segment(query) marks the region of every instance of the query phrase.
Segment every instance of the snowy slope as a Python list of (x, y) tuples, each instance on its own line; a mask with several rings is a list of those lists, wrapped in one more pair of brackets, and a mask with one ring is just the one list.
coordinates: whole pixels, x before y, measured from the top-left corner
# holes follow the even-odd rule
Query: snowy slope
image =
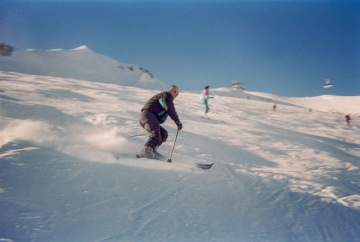
[(313, 97), (293, 98), (295, 97), (283, 97), (271, 94), (262, 93), (256, 92), (246, 92), (255, 96), (264, 98), (268, 100), (271, 100), (276, 103), (284, 103), (291, 104), (310, 109), (314, 109), (319, 111), (328, 112), (335, 112), (343, 114), (351, 114), (355, 116), (360, 116), (360, 109), (358, 104), (359, 102), (359, 96), (339, 96), (325, 95)]
[(10, 57), (0, 56), (0, 70), (4, 71), (17, 72), (35, 75), (43, 75), (86, 80), (107, 83), (111, 83), (129, 86), (134, 86), (142, 88), (159, 89), (166, 88), (166, 85), (158, 80), (147, 70), (142, 67), (128, 64), (124, 64), (105, 56), (96, 53), (85, 46), (81, 46), (71, 50), (55, 49), (44, 51), (31, 49), (27, 50), (16, 49)]
[[(215, 98), (210, 100), (210, 119), (201, 118), (204, 108), (199, 101), (199, 92), (181, 92), (175, 103), (184, 127), (179, 134), (171, 164), (143, 159), (134, 159), (133, 155), (140, 150), (146, 139), (143, 135), (127, 139), (126, 136), (145, 133), (138, 124), (139, 111), (145, 101), (159, 91), (120, 85), (65, 78), (0, 72), (0, 240), (5, 241), (360, 241), (360, 185), (359, 172), (360, 144), (359, 119), (354, 117), (352, 127), (345, 127), (343, 114), (314, 111), (283, 102), (276, 113), (271, 110), (272, 102), (261, 97), (227, 89), (215, 90)], [(176, 131), (174, 123), (169, 119), (164, 126), (169, 132), (169, 139), (158, 151), (169, 156)], [(203, 171), (193, 165), (197, 161), (216, 162), (211, 170)], [(360, 114), (356, 105), (353, 111)], [(357, 96), (355, 105), (360, 101)]]

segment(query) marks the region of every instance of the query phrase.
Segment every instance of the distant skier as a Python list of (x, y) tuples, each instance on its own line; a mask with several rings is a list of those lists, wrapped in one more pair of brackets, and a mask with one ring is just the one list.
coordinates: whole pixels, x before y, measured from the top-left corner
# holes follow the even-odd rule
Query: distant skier
[(345, 117), (346, 123), (349, 128), (351, 125), (351, 118), (350, 114), (347, 114)]
[(166, 141), (168, 136), (168, 132), (162, 127), (159, 125), (165, 122), (168, 116), (174, 121), (177, 126), (178, 130), (182, 130), (182, 125), (177, 114), (173, 101), (179, 94), (179, 88), (175, 85), (171, 85), (168, 90), (157, 94), (148, 100), (147, 102), (141, 110), (140, 118), (139, 120), (140, 124), (148, 133), (149, 137), (144, 146), (144, 147), (139, 156), (154, 159), (162, 158), (163, 156), (157, 152), (157, 148), (164, 142)]
[(209, 92), (210, 86), (205, 86), (205, 87), (201, 94), (202, 103), (205, 105), (205, 115), (207, 114), (210, 109), (208, 104), (208, 100), (213, 97), (210, 96)]
[(277, 107), (277, 105), (275, 104), (271, 107), (273, 107), (273, 111), (276, 111)]

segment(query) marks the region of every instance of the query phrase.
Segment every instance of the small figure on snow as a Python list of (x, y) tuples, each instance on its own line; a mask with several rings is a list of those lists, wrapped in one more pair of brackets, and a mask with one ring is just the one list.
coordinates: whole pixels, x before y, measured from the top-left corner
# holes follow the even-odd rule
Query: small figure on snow
[(277, 106), (275, 103), (272, 107), (274, 112), (275, 110), (276, 112)]
[(201, 94), (202, 103), (205, 105), (205, 115), (207, 114), (210, 109), (208, 104), (208, 100), (214, 97), (210, 96), (209, 92), (210, 86), (205, 86), (205, 87)]
[(163, 156), (157, 152), (157, 148), (164, 142), (166, 141), (168, 136), (168, 132), (162, 127), (159, 125), (165, 122), (168, 116), (174, 121), (177, 126), (178, 130), (182, 130), (182, 125), (177, 114), (173, 101), (179, 94), (179, 88), (175, 85), (171, 85), (168, 90), (157, 94), (148, 100), (147, 102), (141, 110), (140, 118), (139, 120), (140, 124), (148, 133), (149, 137), (145, 144), (140, 156), (143, 157), (155, 159), (163, 158)]
[(351, 118), (350, 114), (347, 114), (345, 117), (346, 123), (349, 128), (351, 125)]

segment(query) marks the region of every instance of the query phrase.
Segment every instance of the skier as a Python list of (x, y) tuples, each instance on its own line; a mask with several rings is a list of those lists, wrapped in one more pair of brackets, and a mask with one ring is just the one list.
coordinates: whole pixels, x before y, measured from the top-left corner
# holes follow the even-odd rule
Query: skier
[(175, 85), (171, 85), (168, 90), (157, 94), (148, 100), (147, 102), (141, 110), (140, 118), (139, 120), (140, 124), (148, 133), (149, 137), (145, 144), (143, 149), (138, 157), (144, 157), (154, 159), (159, 159), (164, 157), (157, 152), (157, 148), (164, 142), (166, 141), (168, 136), (168, 132), (162, 127), (159, 125), (165, 122), (168, 116), (174, 121), (177, 126), (178, 130), (182, 130), (182, 124), (180, 121), (174, 106), (173, 101), (179, 94), (179, 88)]
[(277, 107), (277, 105), (275, 104), (271, 107), (273, 107), (273, 111), (276, 111)]
[(347, 114), (345, 117), (346, 123), (349, 128), (351, 125), (351, 118), (350, 114)]
[(212, 98), (214, 98), (210, 96), (209, 93), (210, 86), (205, 86), (205, 87), (201, 94), (202, 103), (205, 105), (205, 115), (207, 114), (210, 109), (209, 110), (208, 99)]

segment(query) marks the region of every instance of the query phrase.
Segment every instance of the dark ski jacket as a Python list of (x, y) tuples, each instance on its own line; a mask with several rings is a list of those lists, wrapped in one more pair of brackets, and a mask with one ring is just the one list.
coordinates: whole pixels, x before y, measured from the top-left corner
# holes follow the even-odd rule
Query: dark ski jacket
[(166, 91), (164, 92), (158, 93), (158, 94), (149, 99), (149, 100), (144, 106), (141, 110), (142, 111), (147, 110), (156, 115), (156, 116), (158, 120), (161, 124), (165, 122), (169, 115), (171, 119), (175, 121), (175, 124), (179, 119), (175, 109), (173, 102), (174, 98), (172, 96), (170, 92)]

